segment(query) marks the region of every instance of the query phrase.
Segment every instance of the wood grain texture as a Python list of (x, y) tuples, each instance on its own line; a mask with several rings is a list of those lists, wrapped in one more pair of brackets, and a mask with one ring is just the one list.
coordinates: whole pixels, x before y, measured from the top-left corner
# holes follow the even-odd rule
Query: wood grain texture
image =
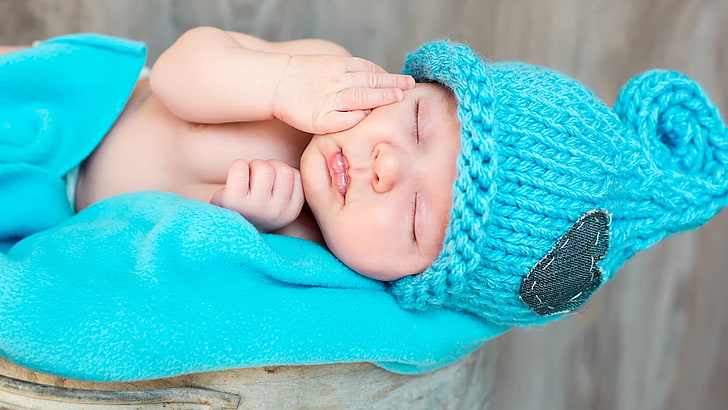
[[(422, 0), (382, 1), (326, 0), (222, 0), (204, 1), (182, 0), (0, 0), (0, 43), (17, 44), (75, 31), (95, 31), (147, 41), (150, 51), (150, 62), (184, 30), (197, 25), (213, 25), (277, 40), (318, 36), (341, 43), (357, 55), (368, 58), (393, 71), (400, 70), (405, 54), (428, 40), (443, 38), (464, 41), (491, 60), (519, 60), (551, 66), (579, 79), (610, 104), (627, 79), (648, 68), (680, 69), (703, 85), (723, 113), (728, 112), (728, 0)], [(488, 407), (494, 409), (723, 409), (728, 396), (728, 212), (724, 212), (700, 230), (679, 234), (634, 257), (590, 303), (583, 314), (545, 327), (515, 330), (487, 345), (495, 363), (495, 379)], [(433, 403), (432, 408), (448, 408), (447, 403)]]
[[(487, 407), (495, 369), (495, 346), (486, 345), (474, 353), (451, 365), (423, 375), (404, 375), (392, 373), (368, 363), (338, 364), (307, 366), (272, 366), (201, 373), (150, 381), (117, 383), (91, 383), (46, 375), (16, 366), (0, 358), (0, 384), (0, 409), (5, 403), (14, 409), (17, 405), (46, 410), (81, 408), (92, 410), (124, 408), (145, 409), (211, 409), (226, 408), (231, 403), (237, 403), (239, 409), (273, 410), (302, 408), (309, 409), (450, 409), (479, 410)], [(34, 383), (23, 391), (12, 386), (14, 379)], [(64, 388), (51, 393), (52, 386)], [(160, 404), (159, 397), (167, 398)]]

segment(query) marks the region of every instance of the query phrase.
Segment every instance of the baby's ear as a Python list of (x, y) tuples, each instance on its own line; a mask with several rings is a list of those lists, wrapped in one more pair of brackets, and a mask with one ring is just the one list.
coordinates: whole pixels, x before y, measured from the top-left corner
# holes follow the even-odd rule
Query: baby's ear
[(724, 174), (728, 168), (728, 142), (725, 126), (716, 107), (698, 84), (686, 76), (674, 71), (655, 70), (646, 72), (630, 80), (621, 90), (615, 103), (614, 110), (624, 125), (634, 132), (657, 167), (663, 170), (671, 170), (688, 177), (703, 179), (712, 179), (718, 174)]

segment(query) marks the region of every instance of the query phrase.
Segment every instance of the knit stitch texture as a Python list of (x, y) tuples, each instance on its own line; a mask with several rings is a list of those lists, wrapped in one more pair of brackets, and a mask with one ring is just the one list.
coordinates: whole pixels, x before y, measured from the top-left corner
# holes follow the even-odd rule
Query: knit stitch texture
[[(650, 71), (633, 78), (621, 90), (613, 111), (578, 81), (554, 70), (522, 63), (485, 63), (466, 45), (448, 42), (430, 42), (408, 56), (404, 71), (420, 82), (438, 82), (452, 89), (459, 103), (458, 114), (461, 125), (461, 150), (457, 160), (458, 172), (453, 190), (452, 209), (443, 248), (437, 260), (425, 272), (392, 282), (389, 289), (403, 307), (422, 310), (438, 306), (470, 312), (492, 323), (505, 326), (542, 324), (579, 308), (602, 282), (612, 277), (628, 258), (670, 234), (702, 225), (728, 204), (728, 136), (718, 110), (697, 83), (675, 71)], [(584, 216), (596, 211), (608, 216), (608, 242), (594, 229), (598, 259), (586, 253), (573, 258), (590, 258), (599, 283), (575, 295), (568, 309), (539, 314), (520, 297), (523, 281), (545, 256), (554, 255), (556, 243), (566, 244), (565, 236)], [(569, 284), (574, 273), (568, 263), (556, 269), (561, 275), (548, 277), (552, 293)]]

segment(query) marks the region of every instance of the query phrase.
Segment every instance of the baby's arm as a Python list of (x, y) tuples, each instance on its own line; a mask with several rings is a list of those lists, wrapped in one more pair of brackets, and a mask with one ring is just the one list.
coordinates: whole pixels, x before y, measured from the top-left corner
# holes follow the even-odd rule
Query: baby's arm
[(0, 46), (0, 54), (3, 54), (21, 50), (29, 47), (27, 46)]
[(413, 87), (415, 82), (411, 77), (387, 73), (373, 62), (349, 56), (343, 48), (322, 40), (302, 40), (278, 43), (272, 43), (245, 34), (228, 32), (210, 27), (199, 27), (186, 32), (167, 50), (161, 55), (153, 67), (150, 82), (152, 89), (169, 110), (179, 117), (193, 122), (208, 123), (241, 122), (277, 118), (301, 130), (311, 133), (333, 132), (348, 128), (359, 122), (370, 109), (395, 102), (402, 98), (401, 90)]

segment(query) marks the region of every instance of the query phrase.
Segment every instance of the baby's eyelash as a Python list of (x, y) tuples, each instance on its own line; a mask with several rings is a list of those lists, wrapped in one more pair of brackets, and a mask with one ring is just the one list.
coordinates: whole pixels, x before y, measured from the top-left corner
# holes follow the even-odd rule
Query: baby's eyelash
[(416, 229), (416, 225), (417, 203), (417, 194), (415, 194), (412, 203), (412, 221), (411, 234), (413, 242), (417, 243)]
[(419, 144), (420, 140), (419, 135), (419, 99), (417, 99), (414, 107), (414, 111), (413, 132), (415, 138), (415, 142)]

